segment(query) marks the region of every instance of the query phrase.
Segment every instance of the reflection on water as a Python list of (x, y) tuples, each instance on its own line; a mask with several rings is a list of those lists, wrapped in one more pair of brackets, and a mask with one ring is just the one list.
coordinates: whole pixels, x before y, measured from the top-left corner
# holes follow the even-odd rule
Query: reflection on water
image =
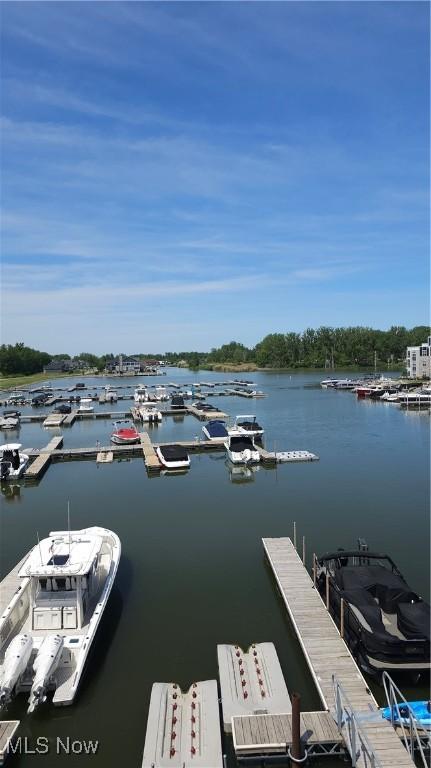
[(230, 481), (233, 483), (243, 483), (254, 482), (255, 475), (261, 467), (257, 464), (253, 465), (233, 465), (228, 459), (224, 462), (228, 469)]

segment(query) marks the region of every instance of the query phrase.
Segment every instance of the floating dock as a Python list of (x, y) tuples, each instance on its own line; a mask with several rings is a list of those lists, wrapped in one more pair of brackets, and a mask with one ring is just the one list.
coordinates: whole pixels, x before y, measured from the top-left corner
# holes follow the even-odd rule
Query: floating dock
[(256, 445), (256, 449), (257, 449), (263, 462), (272, 463), (305, 462), (320, 460), (318, 456), (308, 451), (280, 451), (270, 452), (258, 445)]
[(65, 418), (65, 416), (61, 414), (54, 414), (54, 413), (48, 415), (43, 422), (43, 426), (46, 427), (56, 427), (60, 426), (63, 422)]
[(4, 765), (9, 753), (9, 745), (13, 740), (13, 738), (21, 721), (15, 720), (6, 721), (0, 720), (0, 766)]
[(228, 418), (228, 414), (220, 411), (203, 411), (191, 405), (185, 405), (186, 410), (200, 420), (204, 420), (206, 421), (218, 419), (221, 420), (225, 420)]
[[(250, 760), (253, 756), (261, 758), (263, 764), (266, 759), (284, 756), (287, 764), (289, 761), (286, 753), (293, 743), (292, 724), (292, 714), (268, 714), (260, 715), (233, 717), (232, 722), (233, 744), (237, 759)], [(325, 755), (345, 755), (343, 739), (333, 718), (329, 712), (308, 712), (300, 714), (300, 738), (302, 746), (307, 750), (308, 757), (317, 757)]]
[(150, 471), (157, 471), (161, 469), (162, 465), (156, 453), (155, 449), (147, 432), (142, 432), (144, 433), (140, 433), (141, 449), (142, 448), (146, 468)]
[(245, 654), (239, 646), (229, 645), (218, 645), (217, 649), (224, 731), (229, 734), (232, 730), (232, 718), (257, 714), (284, 713), (291, 713), (292, 709), (290, 699), (275, 647), (272, 643), (260, 643), (252, 645)]
[(330, 713), (335, 721), (339, 720), (340, 730), (350, 754), (354, 754), (356, 768), (365, 768), (373, 764), (382, 768), (413, 768), (414, 764), (390, 723), (382, 718), (378, 705), (302, 562), (290, 538), (263, 538), (263, 546), (316, 686), (324, 708)]
[(35, 459), (25, 471), (24, 476), (27, 479), (37, 479), (44, 473), (48, 465), (50, 464), (53, 452), (61, 447), (63, 443), (63, 436), (55, 436), (48, 444), (48, 445), (39, 452)]
[(214, 679), (193, 684), (187, 693), (183, 693), (177, 684), (167, 683), (155, 683), (152, 688), (144, 750), (142, 768), (211, 768), (223, 768), (217, 684)]

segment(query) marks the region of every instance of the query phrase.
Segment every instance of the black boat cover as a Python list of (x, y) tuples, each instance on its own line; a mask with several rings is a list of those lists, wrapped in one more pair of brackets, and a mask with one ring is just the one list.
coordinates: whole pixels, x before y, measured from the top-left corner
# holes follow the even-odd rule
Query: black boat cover
[(229, 446), (231, 451), (237, 452), (241, 452), (245, 450), (256, 450), (251, 438), (246, 436), (240, 436), (236, 437), (231, 437)]
[(224, 422), (217, 420), (210, 420), (206, 425), (206, 429), (210, 436), (214, 438), (217, 437), (227, 437), (228, 435)]
[(256, 422), (258, 421), (246, 421), (248, 420), (244, 421), (238, 422), (238, 426), (248, 431), (251, 431), (260, 430), (263, 428)]
[(398, 603), (407, 603), (417, 599), (417, 595), (411, 591), (403, 578), (380, 565), (361, 566), (343, 567), (337, 570), (335, 576), (337, 584), (344, 590), (358, 590), (369, 591), (373, 597), (377, 597), (380, 607), (386, 612), (395, 614)]
[(183, 408), (184, 406), (184, 400), (182, 396), (177, 395), (173, 395), (171, 401), (172, 408), (173, 407), (179, 407)]
[(422, 601), (414, 603), (400, 603), (397, 607), (397, 624), (400, 631), (409, 639), (425, 637), (430, 641), (430, 624), (431, 620), (430, 605)]
[(185, 448), (179, 445), (172, 445), (160, 446), (160, 450), (162, 454), (167, 461), (188, 461), (189, 457)]

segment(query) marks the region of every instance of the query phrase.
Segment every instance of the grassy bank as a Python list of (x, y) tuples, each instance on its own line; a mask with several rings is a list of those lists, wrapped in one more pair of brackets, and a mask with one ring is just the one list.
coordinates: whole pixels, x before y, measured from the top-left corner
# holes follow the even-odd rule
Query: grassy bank
[(65, 373), (36, 373), (38, 374), (15, 376), (0, 376), (0, 389), (15, 389), (13, 388), (29, 385), (35, 383), (46, 381), (50, 381), (57, 378), (63, 378), (69, 375)]

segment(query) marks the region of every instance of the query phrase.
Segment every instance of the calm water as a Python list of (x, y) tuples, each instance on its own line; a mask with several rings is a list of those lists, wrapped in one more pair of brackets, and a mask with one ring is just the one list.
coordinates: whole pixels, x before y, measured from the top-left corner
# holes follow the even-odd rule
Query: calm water
[[(232, 415), (254, 412), (265, 429), (265, 446), (270, 450), (307, 449), (320, 455), (320, 462), (282, 465), (276, 470), (259, 469), (249, 479), (231, 478), (223, 454), (192, 456), (192, 467), (186, 475), (148, 478), (141, 458), (98, 467), (93, 461), (53, 464), (37, 487), (21, 486), (12, 498), (3, 497), (1, 517), (1, 574), (5, 574), (41, 535), (67, 526), (67, 499), (71, 502), (72, 528), (101, 525), (114, 529), (122, 540), (122, 558), (116, 584), (96, 640), (76, 704), (68, 709), (44, 708), (31, 717), (25, 716), (25, 696), (8, 710), (7, 718), (23, 718), (22, 734), (34, 739), (39, 736), (100, 740), (99, 752), (93, 758), (56, 756), (55, 764), (103, 766), (140, 766), (152, 682), (176, 680), (185, 689), (195, 680), (217, 678), (216, 643), (238, 643), (245, 648), (253, 642), (274, 641), (289, 688), (301, 692), (303, 709), (319, 709), (319, 700), (263, 555), (261, 537), (291, 535), (296, 520), (299, 537), (305, 535), (309, 564), (313, 552), (355, 546), (358, 536), (365, 537), (371, 549), (388, 551), (413, 588), (429, 600), (429, 415), (404, 411), (393, 405), (357, 400), (353, 394), (316, 388), (322, 374), (245, 374), (269, 395), (260, 401), (218, 396), (213, 403)], [(83, 421), (64, 431), (64, 447), (108, 444), (111, 420)], [(201, 425), (192, 415), (176, 421), (170, 416), (150, 433), (165, 441), (199, 436)], [(231, 375), (168, 369), (168, 376), (138, 381), (155, 383), (228, 380)], [(22, 425), (18, 440), (26, 447), (43, 446), (57, 430), (46, 430), (38, 424)], [(54, 758), (28, 756), (14, 759), (14, 765), (53, 764)], [(120, 401), (112, 409), (127, 409), (132, 402)], [(415, 698), (425, 696), (425, 689), (416, 689)], [(327, 760), (321, 765), (341, 765)]]

